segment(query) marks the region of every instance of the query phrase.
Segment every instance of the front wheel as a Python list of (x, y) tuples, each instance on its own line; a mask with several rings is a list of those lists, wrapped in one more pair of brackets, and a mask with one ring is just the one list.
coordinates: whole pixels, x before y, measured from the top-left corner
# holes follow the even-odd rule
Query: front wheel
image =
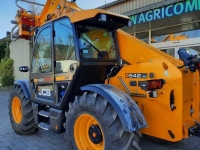
[(24, 92), (23, 91), (21, 87), (15, 85), (10, 94), (8, 102), (9, 103), (8, 107), (9, 111), (10, 120), (12, 127), (16, 133), (21, 135), (33, 133), (37, 131), (38, 131), (38, 129), (35, 123), (35, 121), (33, 115), (32, 105), (30, 99), (25, 98)]
[[(66, 115), (66, 121), (65, 125), (66, 131), (65, 138), (67, 141), (68, 149), (89, 150), (139, 150), (140, 148), (138, 145), (138, 133), (130, 133), (124, 131), (120, 120), (118, 116), (112, 106), (101, 96), (95, 93), (84, 93), (81, 97), (77, 97), (73, 103), (69, 105), (69, 111), (65, 113)], [(137, 145), (134, 148), (133, 145)]]

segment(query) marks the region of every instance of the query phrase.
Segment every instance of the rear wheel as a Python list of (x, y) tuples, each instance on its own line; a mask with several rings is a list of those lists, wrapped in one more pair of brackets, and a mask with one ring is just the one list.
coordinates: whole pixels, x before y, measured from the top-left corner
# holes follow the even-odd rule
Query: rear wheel
[[(82, 113), (77, 119), (75, 122), (74, 127), (74, 135), (78, 135), (80, 136), (75, 136), (75, 140), (76, 144), (79, 149), (91, 149), (100, 150), (104, 149), (105, 143), (103, 137), (103, 133), (101, 127), (100, 129), (100, 125), (95, 117), (91, 115), (86, 113)], [(84, 126), (84, 130), (83, 128)]]
[[(114, 109), (112, 107), (103, 97), (95, 93), (85, 93), (80, 97), (76, 97), (75, 101), (69, 104), (69, 111), (65, 113), (66, 117), (66, 121), (65, 125), (66, 131), (65, 138), (67, 142), (68, 149), (91, 150), (130, 150), (139, 150), (140, 148), (138, 145), (138, 136), (140, 135), (135, 132), (133, 133), (126, 132), (124, 131), (120, 120)], [(133, 146), (134, 143), (137, 146)]]
[(30, 99), (25, 98), (24, 93), (20, 86), (14, 86), (14, 87), (11, 92), (8, 100), (9, 104), (8, 106), (9, 112), (10, 120), (12, 127), (17, 134), (29, 134), (38, 131), (38, 129), (35, 123), (33, 115), (32, 105)]

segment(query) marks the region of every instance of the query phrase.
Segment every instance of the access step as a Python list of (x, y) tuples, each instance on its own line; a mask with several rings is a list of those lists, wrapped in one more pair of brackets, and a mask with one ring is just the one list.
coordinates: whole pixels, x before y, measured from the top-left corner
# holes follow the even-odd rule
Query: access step
[(49, 118), (48, 117), (50, 116), (50, 112), (48, 112), (44, 110), (41, 110), (37, 113), (41, 116)]
[(45, 130), (49, 130), (50, 126), (49, 124), (42, 122), (41, 121), (38, 125), (39, 127)]

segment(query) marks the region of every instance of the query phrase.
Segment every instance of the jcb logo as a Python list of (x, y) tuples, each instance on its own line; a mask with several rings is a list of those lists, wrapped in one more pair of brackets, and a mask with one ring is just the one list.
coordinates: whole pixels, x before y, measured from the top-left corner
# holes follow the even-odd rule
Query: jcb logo
[(51, 91), (48, 89), (42, 89), (38, 91), (38, 94), (44, 96), (51, 96)]

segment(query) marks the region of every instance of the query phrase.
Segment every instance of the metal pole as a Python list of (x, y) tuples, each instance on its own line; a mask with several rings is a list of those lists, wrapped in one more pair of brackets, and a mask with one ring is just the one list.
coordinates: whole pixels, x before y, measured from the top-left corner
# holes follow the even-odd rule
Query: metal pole
[(14, 34), (14, 29), (18, 27), (18, 25), (16, 25), (12, 28), (10, 37), (12, 41), (16, 39), (17, 38), (19, 38), (19, 35)]
[(17, 7), (21, 9), (26, 10), (17, 4), (19, 1), (28, 3), (37, 5), (42, 6), (44, 6), (44, 4), (40, 4), (40, 3), (33, 2), (26, 0), (16, 0), (16, 2), (15, 2)]
[(106, 9), (106, 0), (105, 1), (105, 11)]

